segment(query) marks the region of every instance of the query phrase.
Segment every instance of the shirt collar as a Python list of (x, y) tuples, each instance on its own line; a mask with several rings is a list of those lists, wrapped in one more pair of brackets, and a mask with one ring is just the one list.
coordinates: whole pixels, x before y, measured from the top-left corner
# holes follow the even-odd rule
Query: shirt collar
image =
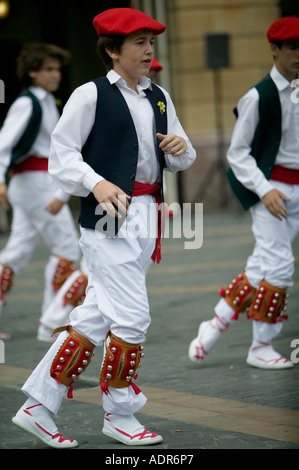
[(44, 100), (49, 94), (46, 90), (41, 87), (30, 86), (29, 89), (39, 100)]
[(270, 75), (272, 79), (276, 85), (279, 91), (282, 91), (290, 86), (290, 82), (280, 74), (275, 65), (274, 65), (271, 70)]
[[(112, 69), (107, 73), (107, 77), (111, 85), (114, 84), (118, 84), (116, 85), (128, 88), (127, 87), (126, 81), (114, 70)], [(151, 81), (148, 77), (142, 76), (141, 76), (139, 80), (138, 87), (139, 90), (152, 89)]]

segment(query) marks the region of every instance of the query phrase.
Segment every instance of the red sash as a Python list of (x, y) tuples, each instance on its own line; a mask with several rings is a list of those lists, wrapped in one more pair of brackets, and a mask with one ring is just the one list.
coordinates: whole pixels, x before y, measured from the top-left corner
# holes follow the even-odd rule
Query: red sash
[(284, 183), (296, 185), (299, 184), (299, 170), (295, 169), (287, 168), (283, 166), (279, 165), (275, 165), (272, 171), (270, 179), (277, 181), (283, 182)]
[[(146, 184), (135, 181), (133, 193), (133, 197), (137, 196), (146, 195), (151, 195), (155, 197), (158, 206), (162, 202), (161, 193), (161, 185), (157, 184)], [(155, 262), (160, 263), (161, 259), (161, 228), (162, 224), (161, 215), (161, 210), (158, 210), (158, 231), (157, 235), (155, 248), (151, 258)]]
[(13, 175), (27, 171), (48, 171), (48, 158), (41, 157), (41, 158), (37, 157), (33, 155), (30, 155), (24, 160), (19, 163), (15, 163), (13, 167), (12, 175)]

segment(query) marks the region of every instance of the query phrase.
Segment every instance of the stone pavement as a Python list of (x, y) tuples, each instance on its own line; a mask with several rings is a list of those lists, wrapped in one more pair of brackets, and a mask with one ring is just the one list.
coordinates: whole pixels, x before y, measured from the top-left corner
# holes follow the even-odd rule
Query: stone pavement
[[(211, 317), (220, 286), (227, 284), (241, 270), (253, 246), (249, 214), (204, 214), (203, 245), (198, 249), (184, 249), (184, 239), (176, 238), (164, 239), (162, 245), (162, 261), (159, 266), (153, 265), (148, 276), (148, 288), (152, 317), (152, 322), (144, 348), (145, 354), (137, 383), (149, 399), (137, 416), (146, 427), (163, 435), (164, 441), (146, 452), (142, 455), (176, 455), (180, 453), (197, 456), (200, 449), (299, 449), (299, 348), (298, 304), (299, 300), (299, 238), (293, 243), (297, 270), (294, 277), (294, 285), (289, 291), (289, 318), (273, 345), (282, 354), (295, 360), (294, 369), (279, 371), (266, 371), (246, 366), (246, 355), (251, 342), (251, 322), (243, 316), (222, 336), (210, 354), (200, 366), (191, 363), (187, 356), (189, 343), (196, 336), (199, 323)], [(5, 363), (0, 365), (1, 414), (0, 419), (0, 449), (46, 449), (45, 445), (13, 425), (11, 419), (25, 399), (19, 389), (48, 348), (50, 344), (37, 341), (36, 334), (43, 289), (43, 269), (49, 254), (42, 241), (38, 246), (32, 260), (15, 280), (15, 287), (9, 295), (0, 325), (0, 329), (11, 333), (11, 339), (5, 342)], [(100, 407), (101, 399), (98, 381), (102, 351), (98, 348), (89, 368), (75, 384), (73, 400), (65, 399), (56, 422), (61, 432), (78, 440), (81, 449), (100, 449), (102, 458), (119, 457), (126, 448), (126, 456), (137, 455), (137, 447), (129, 448), (101, 434), (104, 413)], [(6, 234), (0, 237), (0, 247), (6, 243)]]

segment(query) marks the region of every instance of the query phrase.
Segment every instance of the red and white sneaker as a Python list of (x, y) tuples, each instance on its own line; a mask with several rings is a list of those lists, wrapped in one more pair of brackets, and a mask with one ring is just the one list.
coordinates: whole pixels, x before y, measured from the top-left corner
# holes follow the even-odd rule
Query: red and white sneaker
[(5, 340), (9, 340), (11, 338), (10, 334), (2, 331), (0, 331), (0, 339)]
[(188, 352), (188, 356), (191, 361), (195, 363), (200, 363), (206, 356), (208, 354), (223, 332), (227, 330), (229, 323), (225, 324), (218, 316), (209, 321), (205, 321), (200, 324), (197, 337), (191, 341)]
[(163, 437), (153, 432), (151, 432), (146, 430), (133, 415), (127, 415), (125, 416), (108, 413), (106, 413), (104, 420), (104, 425), (102, 430), (103, 434), (119, 441), (126, 445), (138, 446), (141, 445), (150, 445), (157, 444), (163, 441)]
[(50, 415), (50, 412), (41, 404), (37, 402), (31, 406), (27, 406), (29, 401), (33, 402), (33, 399), (29, 399), (19, 410), (16, 415), (12, 418), (12, 422), (22, 429), (33, 435), (49, 446), (55, 448), (59, 448), (63, 449), (77, 447), (78, 443), (77, 440), (66, 438), (61, 434), (59, 433), (55, 424)]
[(255, 342), (249, 350), (246, 362), (251, 366), (263, 369), (284, 369), (293, 367), (293, 363), (288, 359), (282, 356), (277, 352), (273, 348), (271, 342), (267, 343), (259, 343)]

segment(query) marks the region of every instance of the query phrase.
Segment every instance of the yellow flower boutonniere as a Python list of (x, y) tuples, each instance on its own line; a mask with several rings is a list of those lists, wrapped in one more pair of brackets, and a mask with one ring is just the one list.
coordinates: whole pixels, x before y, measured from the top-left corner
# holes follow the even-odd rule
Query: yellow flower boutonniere
[(157, 105), (160, 109), (160, 113), (163, 114), (165, 113), (166, 107), (165, 103), (161, 101), (160, 100), (157, 104)]

